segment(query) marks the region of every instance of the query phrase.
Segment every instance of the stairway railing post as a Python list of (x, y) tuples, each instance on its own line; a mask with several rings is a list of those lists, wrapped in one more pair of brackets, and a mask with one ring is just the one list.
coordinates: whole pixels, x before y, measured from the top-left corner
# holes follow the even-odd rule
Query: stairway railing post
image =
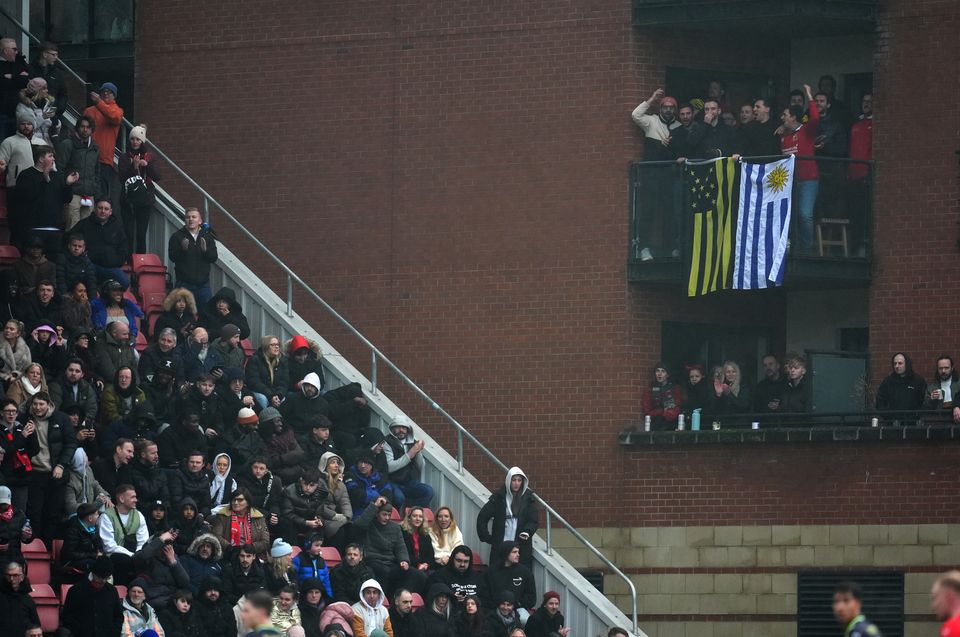
[(286, 313), (288, 317), (293, 317), (293, 296), (294, 292), (293, 285), (293, 281), (292, 277), (288, 273), (287, 278), (287, 300)]
[(375, 396), (378, 392), (377, 386), (378, 380), (377, 381), (378, 365), (378, 359), (376, 351), (371, 351), (371, 394)]
[(460, 474), (464, 474), (464, 443), (462, 430), (457, 429), (457, 453), (458, 471)]
[(546, 523), (545, 527), (546, 532), (546, 536), (547, 554), (552, 556), (553, 552), (552, 537), (552, 532), (551, 515), (548, 510), (546, 513)]

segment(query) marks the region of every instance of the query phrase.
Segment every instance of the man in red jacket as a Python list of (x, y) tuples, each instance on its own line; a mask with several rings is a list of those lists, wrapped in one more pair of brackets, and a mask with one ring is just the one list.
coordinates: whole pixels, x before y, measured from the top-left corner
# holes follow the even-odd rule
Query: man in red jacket
[(100, 150), (100, 158), (101, 168), (100, 172), (101, 190), (100, 196), (115, 204), (117, 197), (118, 181), (113, 163), (114, 151), (116, 146), (118, 134), (122, 126), (124, 111), (116, 102), (118, 88), (113, 82), (107, 82), (102, 84), (98, 92), (89, 92), (89, 98), (93, 104), (84, 110), (83, 115), (93, 119), (95, 126), (92, 136), (94, 142)]
[[(796, 161), (794, 184), (793, 210), (798, 216), (796, 236), (800, 252), (811, 252), (813, 245), (813, 216), (819, 185), (819, 172), (816, 162), (812, 159)], [(809, 120), (803, 124), (803, 111), (800, 106), (792, 105), (784, 109), (782, 116), (781, 153), (813, 158), (815, 151), (815, 142), (818, 132), (819, 112), (810, 86), (805, 84), (804, 88), (808, 102)]]
[(678, 418), (682, 408), (682, 393), (681, 388), (670, 381), (669, 372), (663, 363), (658, 362), (654, 369), (654, 379), (644, 391), (643, 398), (643, 408), (644, 416), (651, 416), (651, 430), (664, 430), (675, 429)]
[[(850, 220), (851, 244), (858, 255), (865, 256), (866, 252), (865, 240), (869, 221), (867, 217), (870, 201), (870, 178), (872, 174), (871, 166), (865, 163), (850, 163), (847, 168), (848, 186), (846, 190), (847, 196), (847, 209)], [(867, 93), (862, 96), (861, 107), (861, 114), (850, 130), (848, 155), (851, 160), (861, 160), (866, 161), (872, 159), (872, 94)]]

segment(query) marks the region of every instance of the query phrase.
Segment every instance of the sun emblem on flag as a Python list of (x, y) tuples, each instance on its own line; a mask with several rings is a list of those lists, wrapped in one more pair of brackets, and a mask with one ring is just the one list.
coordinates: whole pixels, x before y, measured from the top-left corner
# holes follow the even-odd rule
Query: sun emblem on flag
[(782, 191), (785, 187), (789, 178), (789, 173), (782, 164), (772, 170), (767, 176), (766, 180), (768, 188), (778, 193)]

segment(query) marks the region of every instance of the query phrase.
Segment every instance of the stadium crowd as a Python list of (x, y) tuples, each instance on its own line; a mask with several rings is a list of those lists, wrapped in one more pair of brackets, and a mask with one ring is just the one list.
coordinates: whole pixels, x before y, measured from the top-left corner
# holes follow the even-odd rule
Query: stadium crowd
[[(405, 416), (394, 418), (386, 433), (370, 425), (370, 410), (359, 383), (328, 388), (319, 345), (300, 334), (284, 342), (276, 335), (254, 334), (233, 289), (211, 290), (210, 267), (218, 260), (216, 235), (194, 207), (185, 212), (185, 226), (170, 237), (166, 255), (174, 265), (172, 290), (162, 266), (140, 270), (158, 180), (157, 159), (147, 148), (146, 126), (133, 127), (116, 167), (112, 160), (123, 116), (115, 83), (103, 83), (71, 131), (64, 119), (66, 93), (54, 43), (42, 44), (37, 62), (28, 64), (11, 38), (0, 39), (0, 173), (4, 174), (11, 242), (20, 252), (2, 276), (0, 371), (4, 394), (0, 437), (0, 557), (6, 578), (0, 584), (0, 635), (34, 637), (41, 628), (32, 585), (48, 584), (61, 589), (60, 632), (75, 637), (234, 637), (238, 635), (444, 637), (568, 636), (557, 592), (538, 593), (530, 567), (539, 511), (523, 470), (512, 468), (473, 522), (488, 559), (464, 543), (454, 508), (436, 502), (431, 486), (421, 481), (424, 445)], [(39, 540), (54, 553), (52, 573), (43, 572), (24, 556)]]

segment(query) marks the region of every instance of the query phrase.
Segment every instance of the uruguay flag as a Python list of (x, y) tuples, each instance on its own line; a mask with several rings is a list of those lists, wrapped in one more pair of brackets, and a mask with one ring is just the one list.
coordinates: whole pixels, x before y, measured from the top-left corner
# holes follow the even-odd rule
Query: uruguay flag
[(785, 159), (765, 164), (742, 163), (741, 172), (739, 217), (737, 221), (733, 289), (756, 289), (782, 285), (791, 216), (791, 197), (795, 163), (795, 157), (791, 156)]

